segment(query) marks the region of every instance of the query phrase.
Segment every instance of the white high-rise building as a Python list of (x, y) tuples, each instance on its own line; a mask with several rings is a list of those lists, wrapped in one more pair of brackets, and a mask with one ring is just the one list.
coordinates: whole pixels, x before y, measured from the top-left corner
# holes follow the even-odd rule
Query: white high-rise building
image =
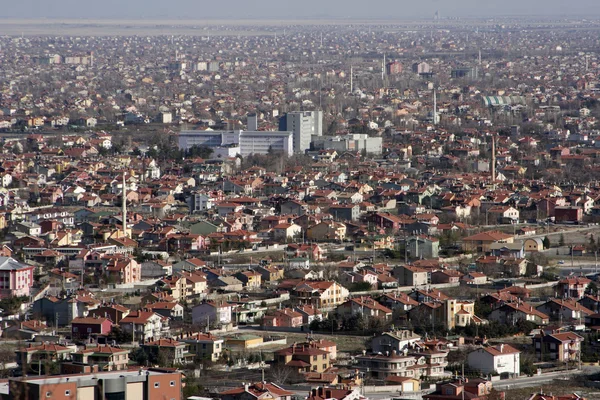
[(310, 148), (311, 140), (312, 136), (322, 136), (322, 129), (323, 111), (300, 111), (296, 112), (289, 112), (280, 119), (279, 131), (289, 131), (293, 132), (293, 144), (294, 152), (299, 153), (303, 153)]

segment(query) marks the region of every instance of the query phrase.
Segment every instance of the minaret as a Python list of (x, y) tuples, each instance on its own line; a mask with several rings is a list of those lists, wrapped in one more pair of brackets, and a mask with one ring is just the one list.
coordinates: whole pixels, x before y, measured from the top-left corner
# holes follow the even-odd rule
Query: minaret
[(437, 97), (435, 87), (433, 90), (433, 124), (434, 126), (437, 125)]
[(123, 183), (122, 194), (122, 223), (123, 235), (124, 237), (128, 237), (127, 232), (127, 226), (126, 219), (127, 215), (126, 202), (126, 185), (125, 172), (123, 172), (123, 180), (122, 185)]
[(494, 134), (492, 136), (491, 165), (491, 175), (492, 185), (495, 181), (496, 177), (496, 149), (495, 140), (496, 138)]
[(353, 93), (353, 66), (351, 66), (350, 71), (350, 92)]

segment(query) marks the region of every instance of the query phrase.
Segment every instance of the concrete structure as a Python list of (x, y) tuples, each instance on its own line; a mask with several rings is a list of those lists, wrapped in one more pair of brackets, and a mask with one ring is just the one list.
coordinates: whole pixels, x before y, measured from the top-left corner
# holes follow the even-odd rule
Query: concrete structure
[(295, 153), (303, 153), (310, 148), (312, 136), (322, 136), (322, 129), (323, 111), (300, 111), (296, 112), (290, 112), (279, 119), (279, 131), (289, 131), (293, 132), (293, 148)]
[(216, 337), (209, 333), (198, 333), (181, 340), (188, 345), (189, 351), (195, 355), (197, 361), (206, 359), (207, 360), (216, 361), (220, 359), (223, 349), (224, 340), (220, 338)]

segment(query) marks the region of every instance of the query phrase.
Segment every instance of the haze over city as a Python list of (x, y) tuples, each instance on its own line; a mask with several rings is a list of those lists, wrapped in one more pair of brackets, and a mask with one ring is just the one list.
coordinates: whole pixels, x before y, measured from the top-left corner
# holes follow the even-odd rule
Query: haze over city
[(39, 18), (173, 18), (200, 19), (216, 17), (227, 19), (252, 18), (280, 18), (291, 19), (320, 17), (325, 18), (354, 18), (358, 19), (373, 18), (430, 18), (437, 9), (441, 16), (452, 17), (535, 16), (594, 16), (600, 14), (600, 6), (596, 0), (579, 0), (568, 2), (561, 0), (508, 0), (502, 1), (458, 0), (447, 1), (437, 0), (412, 1), (402, 0), (375, 0), (371, 1), (345, 0), (309, 0), (298, 2), (292, 1), (262, 0), (255, 1), (233, 0), (218, 2), (187, 0), (164, 1), (160, 0), (109, 0), (101, 1), (55, 0), (51, 1), (39, 0), (27, 0), (11, 2), (4, 0), (4, 5), (0, 11), (0, 17)]

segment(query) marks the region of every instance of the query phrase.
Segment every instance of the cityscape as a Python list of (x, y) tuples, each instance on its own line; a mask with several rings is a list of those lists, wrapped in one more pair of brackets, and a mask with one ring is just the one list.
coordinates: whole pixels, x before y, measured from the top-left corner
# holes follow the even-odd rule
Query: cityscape
[(600, 400), (600, 51), (600, 18), (591, 15), (533, 15), (508, 12), (504, 16), (451, 13), (440, 4), (422, 17), (384, 17), (329, 16), (330, 8), (279, 19), (280, 7), (262, 17), (208, 17), (154, 18), (152, 9), (138, 18), (17, 18), (0, 13), (0, 396), (4, 400), (48, 399), (133, 400)]

